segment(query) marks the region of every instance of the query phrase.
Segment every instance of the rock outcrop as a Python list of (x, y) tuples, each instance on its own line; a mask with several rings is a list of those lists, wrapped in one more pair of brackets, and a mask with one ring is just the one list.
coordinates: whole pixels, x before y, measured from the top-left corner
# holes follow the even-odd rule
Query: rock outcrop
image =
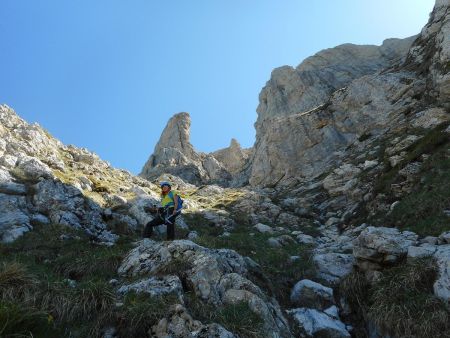
[(65, 225), (78, 229), (82, 229), (98, 242), (111, 245), (119, 238), (111, 230), (121, 223), (127, 227), (136, 229), (138, 225), (143, 225), (152, 218), (143, 212), (143, 199), (148, 204), (156, 201), (151, 184), (145, 180), (135, 177), (128, 172), (112, 168), (110, 164), (102, 160), (95, 154), (85, 149), (63, 145), (37, 124), (29, 124), (18, 116), (12, 109), (5, 105), (0, 105), (0, 242), (11, 242), (30, 230), (35, 226), (51, 224)]
[[(168, 271), (173, 271), (183, 278), (182, 284), (201, 301), (212, 306), (217, 307), (242, 303), (246, 303), (252, 311), (264, 321), (264, 336), (271, 337), (291, 337), (290, 331), (287, 323), (277, 302), (269, 297), (256, 285), (247, 278), (249, 273), (246, 260), (234, 251), (225, 249), (215, 250), (204, 248), (190, 241), (181, 240), (165, 243), (159, 243), (149, 240), (144, 240), (134, 249), (127, 256), (118, 270), (119, 275), (124, 276), (145, 277), (147, 281), (148, 277)], [(139, 289), (143, 285), (148, 285), (148, 281), (139, 283)], [(136, 286), (127, 286), (126, 288), (136, 288)], [(167, 288), (172, 290), (177, 286)]]
[(332, 314), (332, 310), (322, 312), (314, 309), (302, 308), (291, 310), (289, 312), (293, 317), (299, 327), (304, 333), (306, 337), (325, 337), (346, 338), (350, 338), (351, 336), (344, 323), (341, 322), (336, 314)]
[(449, 13), (450, 2), (447, 0), (437, 0), (429, 21), (423, 29), (409, 51), (407, 57), (405, 64), (405, 68), (413, 71), (420, 75), (425, 76), (427, 80), (427, 91), (425, 95), (429, 96), (429, 99), (434, 99), (440, 104), (448, 108), (450, 107), (450, 26)]
[(357, 260), (358, 267), (363, 270), (375, 270), (380, 269), (384, 266), (387, 266), (395, 264), (406, 258), (408, 252), (408, 248), (416, 244), (418, 237), (415, 233), (407, 231), (401, 232), (397, 229), (393, 228), (375, 227), (368, 227), (360, 234), (354, 242), (353, 254)]
[(342, 157), (344, 149), (364, 134), (378, 132), (390, 124), (401, 106), (394, 97), (400, 96), (409, 87), (402, 83), (413, 81), (407, 74), (393, 73), (384, 75), (379, 72), (403, 61), (415, 37), (402, 40), (394, 39), (386, 40), (381, 47), (367, 46), (344, 45), (323, 51), (307, 59), (295, 69), (287, 66), (274, 70), (270, 79), (260, 94), (260, 103), (258, 107), (258, 119), (255, 125), (257, 131), (249, 181), (253, 185), (272, 185), (291, 178), (301, 179), (310, 178), (321, 174)]
[(195, 338), (236, 338), (238, 337), (224, 328), (220, 325), (215, 323), (206, 325), (197, 320), (195, 320), (181, 304), (176, 304), (173, 308), (168, 318), (161, 319), (158, 324), (153, 327), (152, 332), (152, 337), (161, 338), (172, 337)]
[(381, 46), (346, 44), (321, 51), (305, 60), (297, 67), (285, 66), (273, 70), (271, 77), (261, 92), (259, 98), (257, 129), (264, 119), (286, 116), (310, 110), (326, 102), (333, 92), (346, 86), (352, 81), (365, 75), (370, 75), (399, 63), (405, 58), (415, 37), (404, 39), (386, 39)]
[(218, 150), (210, 154), (215, 158), (226, 168), (229, 173), (235, 176), (241, 173), (244, 169), (248, 162), (249, 158), (251, 154), (251, 149), (243, 149), (237, 140), (233, 138), (231, 141), (230, 146), (226, 148)]
[(229, 148), (223, 149), (210, 154), (196, 152), (190, 142), (190, 117), (188, 113), (178, 113), (170, 119), (161, 136), (152, 154), (144, 166), (140, 175), (144, 178), (151, 180), (155, 179), (162, 174), (172, 174), (178, 176), (191, 183), (199, 185), (207, 183), (227, 186), (231, 184), (233, 176), (239, 173), (243, 170), (249, 156), (249, 151), (242, 149), (237, 141), (233, 139)]
[(201, 164), (201, 159), (200, 155), (196, 153), (190, 142), (190, 117), (188, 113), (180, 113), (175, 115), (170, 119), (162, 133), (160, 139), (155, 147), (154, 151), (146, 163), (140, 175), (144, 178), (153, 179), (164, 173), (170, 173), (184, 178), (193, 183), (201, 182), (206, 175), (207, 175)]

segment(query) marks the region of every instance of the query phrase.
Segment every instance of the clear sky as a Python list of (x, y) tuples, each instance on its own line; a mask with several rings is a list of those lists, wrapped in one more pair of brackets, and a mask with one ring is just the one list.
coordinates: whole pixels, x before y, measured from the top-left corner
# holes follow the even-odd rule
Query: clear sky
[(208, 0), (0, 0), (0, 103), (6, 103), (29, 122), (37, 122), (65, 143), (88, 148), (116, 166), (138, 173), (151, 153), (168, 119), (176, 112), (189, 111), (192, 120), (191, 141), (197, 150), (208, 152), (228, 146), (231, 138), (236, 137), (243, 147), (252, 146), (259, 92), (269, 78), (272, 69), (286, 64), (296, 66), (305, 58), (323, 49), (344, 43), (379, 44), (386, 38), (411, 36), (420, 32), (434, 4), (434, 0)]

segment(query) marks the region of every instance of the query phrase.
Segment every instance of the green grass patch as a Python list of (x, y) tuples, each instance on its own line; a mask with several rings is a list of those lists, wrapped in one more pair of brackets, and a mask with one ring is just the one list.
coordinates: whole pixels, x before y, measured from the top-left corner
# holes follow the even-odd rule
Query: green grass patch
[(224, 189), (223, 193), (215, 195), (209, 196), (202, 196), (198, 195), (195, 191), (189, 194), (189, 199), (193, 200), (198, 203), (199, 203), (202, 208), (209, 209), (227, 209), (232, 207), (236, 203), (244, 197), (246, 193), (237, 189), (232, 189)]
[[(10, 245), (6, 245), (0, 246), (1, 260), (12, 260), (23, 262), (34, 273), (47, 274), (51, 273), (59, 278), (68, 278), (80, 281), (84, 279), (101, 278), (111, 278), (115, 276), (118, 267), (123, 257), (131, 248), (130, 240), (124, 238), (115, 245), (111, 247), (102, 246), (91, 243), (86, 235), (81, 231), (77, 231), (64, 226), (54, 225), (40, 227), (22, 237)], [(63, 235), (66, 239), (61, 239)]]
[[(66, 227), (50, 225), (36, 228), (13, 243), (0, 245), (0, 337), (101, 337), (103, 329), (112, 323), (116, 323), (121, 312), (114, 306), (119, 300), (115, 291), (108, 281), (117, 275), (117, 269), (124, 256), (131, 248), (130, 239), (123, 239), (113, 248), (92, 244), (84, 233)], [(75, 286), (71, 286), (66, 279), (76, 280)]]
[(391, 188), (391, 184), (395, 183), (398, 179), (398, 171), (407, 165), (407, 164), (420, 158), (421, 154), (432, 154), (449, 144), (449, 135), (444, 131), (450, 123), (446, 122), (427, 132), (423, 137), (419, 139), (407, 148), (405, 150), (407, 154), (401, 162), (394, 167), (391, 166), (388, 159), (389, 156), (385, 153), (385, 143), (380, 149), (380, 154), (379, 154), (381, 161), (384, 165), (386, 171), (375, 181), (374, 190), (377, 193), (389, 193)]

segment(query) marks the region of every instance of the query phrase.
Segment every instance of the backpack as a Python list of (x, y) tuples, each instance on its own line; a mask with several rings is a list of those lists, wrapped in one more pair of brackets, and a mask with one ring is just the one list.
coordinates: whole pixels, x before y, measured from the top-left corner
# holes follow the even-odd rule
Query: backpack
[[(179, 194), (177, 194), (178, 207), (176, 211), (180, 211), (181, 210), (183, 206), (183, 202), (185, 202), (181, 198)], [(172, 191), (171, 190), (168, 194), (170, 198), (174, 201), (174, 195)]]

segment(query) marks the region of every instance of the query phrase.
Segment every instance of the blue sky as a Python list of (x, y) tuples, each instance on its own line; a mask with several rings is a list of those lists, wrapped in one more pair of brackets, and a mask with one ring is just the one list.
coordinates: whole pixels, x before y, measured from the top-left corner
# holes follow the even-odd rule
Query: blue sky
[(259, 92), (269, 78), (272, 69), (286, 64), (296, 66), (305, 58), (325, 48), (348, 42), (362, 44), (380, 44), (385, 38), (396, 37), (402, 38), (419, 33), (433, 7), (434, 0), (380, 0), (376, 1), (348, 0), (190, 0), (155, 1), (151, 0), (0, 0), (0, 103), (6, 103), (29, 122), (37, 122), (66, 144), (89, 148), (114, 165), (138, 173), (152, 151), (168, 119), (176, 112), (189, 111), (192, 120), (191, 141), (197, 150), (208, 152), (227, 146), (233, 136), (246, 148), (254, 143), (254, 126)]

